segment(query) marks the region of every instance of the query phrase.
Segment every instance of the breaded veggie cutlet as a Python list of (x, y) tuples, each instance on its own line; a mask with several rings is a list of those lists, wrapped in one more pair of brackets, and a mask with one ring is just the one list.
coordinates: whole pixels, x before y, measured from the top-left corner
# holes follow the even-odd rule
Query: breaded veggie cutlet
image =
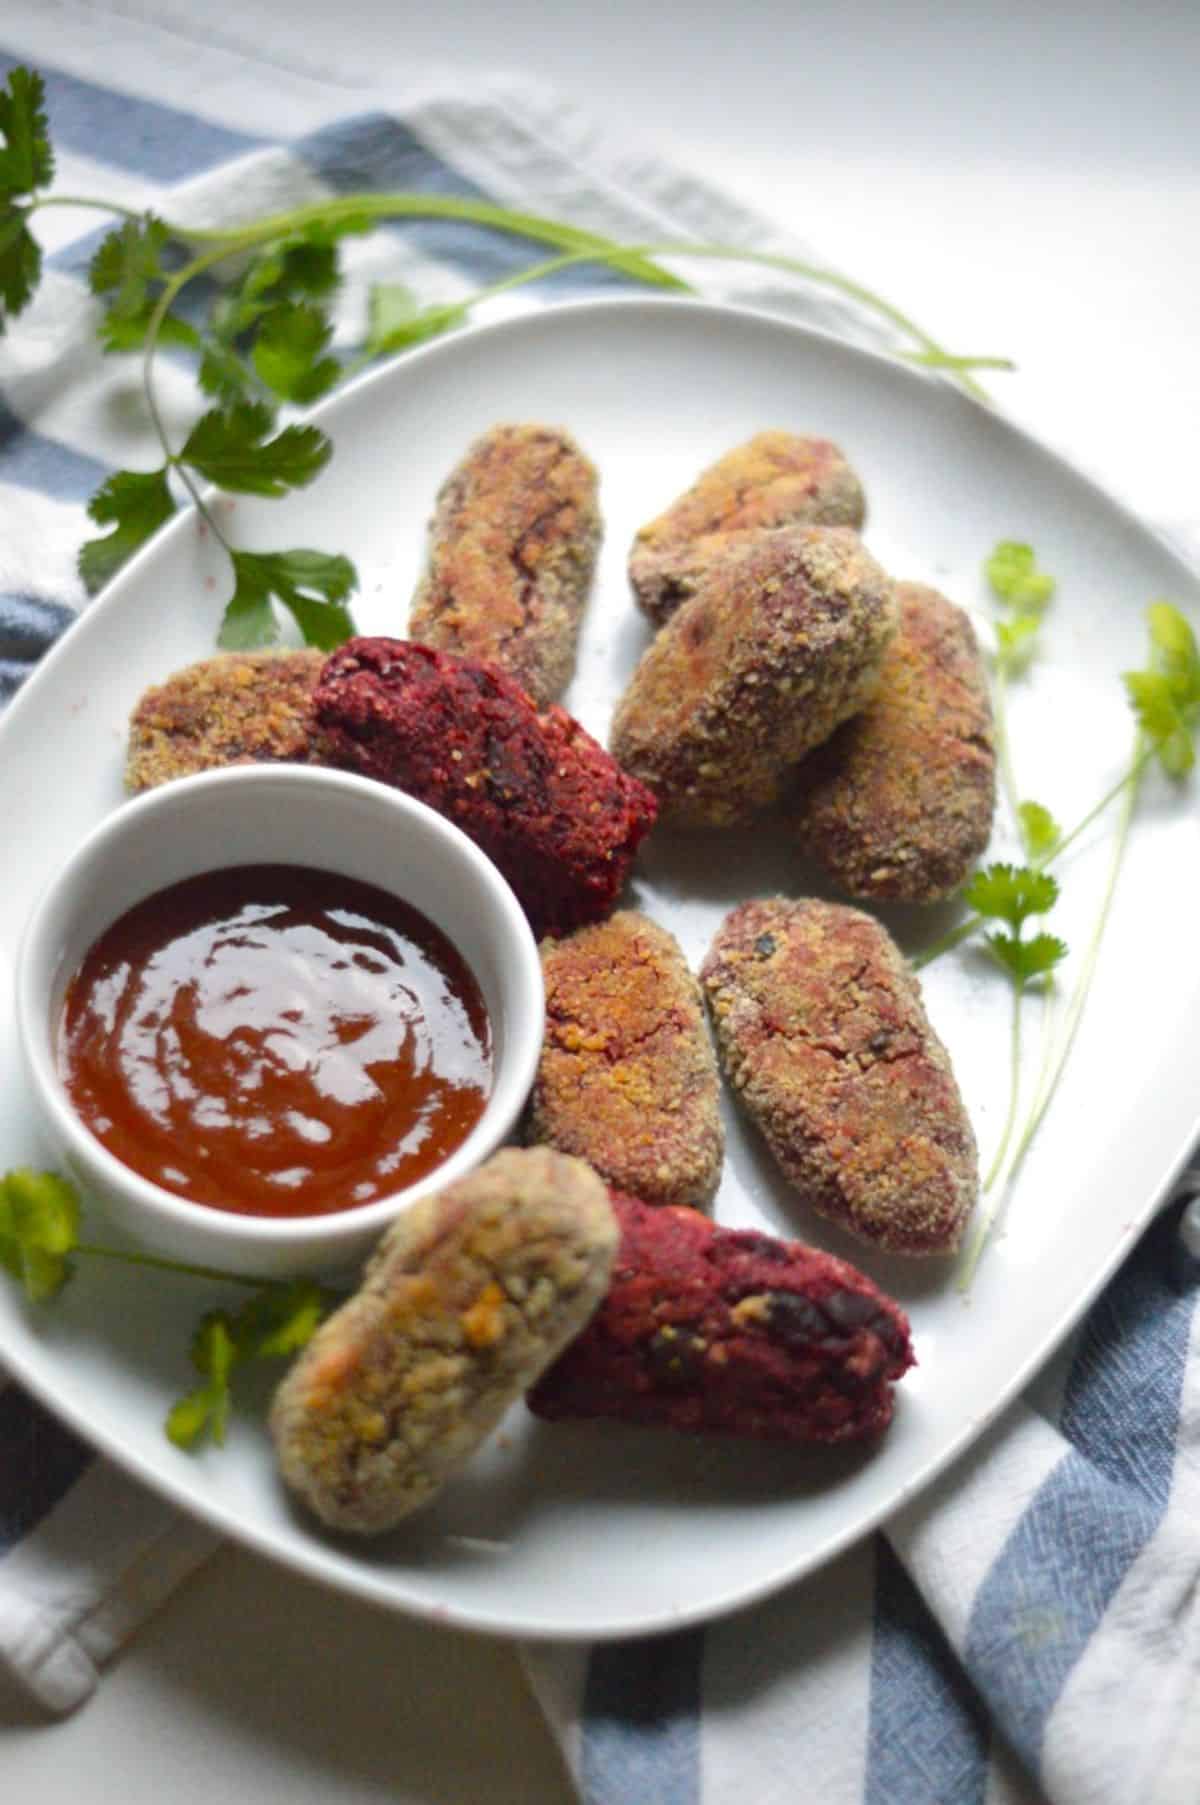
[(636, 534), (629, 561), (629, 577), (638, 604), (658, 624), (695, 593), (707, 567), (728, 550), (728, 534), (792, 525), (862, 526), (865, 508), (863, 491), (856, 475), (837, 447), (826, 440), (775, 430), (762, 432), (729, 452), (701, 474), (694, 485)]
[(540, 950), (546, 990), (546, 1032), (526, 1124), (526, 1138), (585, 1158), (608, 1181), (653, 1203), (707, 1206), (717, 1191), (725, 1142), (719, 1110), (719, 1079), (700, 990), (673, 935), (641, 913), (627, 910), (561, 939), (544, 941)]
[(580, 622), (591, 583), (601, 534), (596, 471), (568, 434), (556, 427), (500, 424), (477, 440), (441, 487), (431, 525), (428, 568), (415, 595), (408, 628), (411, 638), (458, 655), (494, 663), (515, 678), (542, 707), (558, 699), (572, 677)]
[(143, 694), (131, 717), (125, 781), (129, 791), (137, 793), (178, 777), (222, 766), (263, 762), (310, 762), (313, 755), (311, 701), (326, 654), (311, 647), (293, 650), (274, 649), (220, 654), (188, 666)]
[(727, 915), (700, 970), (725, 1073), (785, 1175), (808, 1205), (864, 1240), (894, 1253), (937, 1255), (954, 1252), (978, 1189), (975, 1139), (946, 1054), (925, 1014), (916, 977), (884, 928), (865, 912), (823, 901), (776, 898), (746, 902)]
[(529, 695), (501, 670), (406, 641), (358, 638), (333, 652), (322, 671), (314, 702), (320, 754), (326, 761), (401, 788), (454, 821), (492, 858), (514, 890), (538, 935), (563, 933), (611, 912), (657, 809), (653, 794), (628, 776), (576, 720), (556, 705), (539, 714)]
[(901, 627), (884, 658), (878, 689), (871, 702), (801, 763), (786, 807), (800, 845), (851, 896), (930, 903), (946, 898), (959, 887), (990, 839), (995, 799), (995, 754), (988, 686), (973, 629), (964, 612), (931, 587), (903, 582), (897, 585)]
[(902, 1310), (851, 1264), (810, 1247), (745, 1230), (721, 1229), (695, 1210), (654, 1207), (614, 1192), (611, 1197), (622, 1234), (607, 1295), (590, 1323), (543, 1376), (527, 1399), (534, 1414), (554, 1420), (601, 1417), (670, 1429), (806, 1443), (837, 1443), (875, 1438), (886, 1428), (893, 1414), (893, 1385), (914, 1362), (907, 1320)]
[(503, 1150), (466, 1178), (413, 1205), (388, 1231), (372, 1258), (359, 1292), (321, 1325), (278, 1388), (269, 1421), (285, 1482), (332, 1528), (364, 1534), (388, 1529), (434, 1496), (446, 1479), (471, 1456), (507, 1410), (587, 1321), (603, 1296), (617, 1243), (616, 1222), (602, 1181), (581, 1161), (543, 1149)]
[(877, 686), (881, 661), (896, 629), (897, 611), (892, 583), (850, 528), (793, 528), (742, 535), (723, 560), (709, 568), (693, 597), (672, 615), (641, 658), (613, 719), (609, 744), (620, 765), (656, 793), (662, 819), (681, 826), (721, 826), (743, 821), (776, 798), (788, 769), (870, 699)]

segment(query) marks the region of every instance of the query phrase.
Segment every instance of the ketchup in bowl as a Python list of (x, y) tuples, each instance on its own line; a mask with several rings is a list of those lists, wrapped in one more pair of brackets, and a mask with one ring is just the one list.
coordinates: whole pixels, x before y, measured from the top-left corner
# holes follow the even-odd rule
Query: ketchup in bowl
[(471, 970), (446, 936), (418, 910), (374, 885), (307, 867), (265, 863), (206, 872), (163, 889), (122, 914), (92, 945), (67, 988), (56, 1040), (65, 1090), (84, 1123), (112, 1154), (145, 1178), (194, 1202), (241, 1214), (278, 1217), (322, 1215), (366, 1205), (414, 1183), (440, 1165), (466, 1138), (483, 1113), (492, 1085), (492, 1034), (483, 998)]

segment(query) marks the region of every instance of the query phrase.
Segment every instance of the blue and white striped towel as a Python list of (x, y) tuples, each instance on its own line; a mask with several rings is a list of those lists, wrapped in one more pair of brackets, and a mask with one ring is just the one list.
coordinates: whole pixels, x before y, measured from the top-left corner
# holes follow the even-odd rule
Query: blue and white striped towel
[[(1152, 1227), (1053, 1372), (932, 1490), (826, 1571), (734, 1620), (649, 1643), (526, 1650), (527, 1673), (591, 1805), (771, 1805), (803, 1795), (829, 1805), (1193, 1805), (1200, 1796), (1200, 1609), (1200, 1351), (1195, 1347), (1200, 1240), (1180, 1198)], [(630, 239), (685, 233), (783, 246), (769, 225), (526, 87), (435, 82), (364, 108), (345, 87), (61, 0), (44, 0), (35, 17), (8, 23), (0, 70), (29, 59), (46, 72), (63, 190), (98, 191), (196, 223), (377, 185), (486, 196)], [(0, 1659), (54, 1712), (79, 1705), (125, 1638), (212, 1546), (212, 1537), (104, 1465), (13, 1384), (0, 1391)], [(95, 351), (83, 274), (95, 240), (66, 212), (48, 216), (49, 273), (36, 304), (0, 347), (0, 687), (9, 692), (84, 601), (73, 567), (88, 495), (108, 471), (154, 457), (138, 420), (105, 405), (115, 377)], [(421, 223), (350, 241), (346, 322), (361, 317), (363, 284), (384, 273), (446, 300), (527, 259), (525, 249), (478, 232)], [(804, 315), (862, 338), (876, 329), (812, 296)], [(714, 291), (765, 299), (743, 283)]]

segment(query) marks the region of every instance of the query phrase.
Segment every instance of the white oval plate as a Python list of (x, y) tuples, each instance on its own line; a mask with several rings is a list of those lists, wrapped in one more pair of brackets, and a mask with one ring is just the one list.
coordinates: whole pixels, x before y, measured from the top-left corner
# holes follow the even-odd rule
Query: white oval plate
[[(1005, 1224), (965, 1302), (947, 1265), (873, 1257), (796, 1205), (733, 1110), (717, 1219), (804, 1237), (857, 1261), (910, 1310), (920, 1365), (898, 1388), (896, 1422), (869, 1456), (686, 1440), (616, 1427), (539, 1425), (520, 1407), (440, 1501), (402, 1530), (371, 1544), (329, 1539), (293, 1509), (277, 1482), (262, 1419), (267, 1379), (236, 1418), (227, 1447), (188, 1456), (169, 1446), (160, 1427), (171, 1400), (189, 1384), (188, 1341), (196, 1315), (221, 1297), (212, 1286), (89, 1263), (55, 1305), (36, 1312), (0, 1284), (0, 1358), (82, 1434), (161, 1492), (238, 1539), (315, 1577), (387, 1606), (489, 1631), (548, 1637), (603, 1637), (665, 1629), (725, 1612), (808, 1572), (868, 1530), (968, 1445), (1062, 1337), (1152, 1213), (1200, 1128), (1200, 966), (1188, 956), (1200, 870), (1200, 833), (1192, 799), (1148, 785), (1084, 1026), (1052, 1113), (1012, 1193)], [(1195, 609), (1198, 583), (1155, 537), (1060, 460), (946, 384), (768, 317), (687, 302), (643, 299), (567, 306), (449, 338), (361, 381), (316, 412), (336, 442), (334, 461), (312, 489), (282, 504), (239, 501), (228, 513), (237, 540), (254, 550), (299, 543), (349, 552), (360, 566), (360, 629), (402, 635), (435, 488), (475, 435), (500, 420), (541, 419), (569, 427), (600, 469), (607, 538), (568, 705), (603, 740), (613, 702), (648, 636), (624, 583), (630, 534), (721, 452), (768, 425), (831, 436), (846, 450), (869, 494), (868, 544), (895, 575), (932, 582), (986, 616), (979, 564), (998, 538), (1029, 539), (1059, 582), (1040, 661), (1013, 697), (1013, 752), (1023, 787), (1069, 824), (1116, 778), (1132, 739), (1117, 673), (1144, 660), (1144, 604), (1162, 594)], [(228, 575), (190, 511), (149, 545), (41, 665), (0, 722), (6, 868), (0, 891), (0, 1167), (43, 1162), (15, 1061), (10, 955), (35, 893), (94, 821), (120, 803), (125, 721), (143, 687), (212, 650)], [(822, 887), (762, 832), (649, 843), (629, 899), (672, 926), (695, 966), (726, 908), (748, 895)], [(931, 969), (925, 989), (932, 1018), (949, 1046), (987, 1160), (1004, 1114), (1008, 1024), (1006, 984), (966, 948)], [(1065, 862), (1056, 928), (1081, 949), (1104, 885), (1111, 821)], [(953, 912), (891, 909), (884, 916), (910, 951), (945, 928)], [(1027, 1070), (1037, 1072), (1036, 1007)]]

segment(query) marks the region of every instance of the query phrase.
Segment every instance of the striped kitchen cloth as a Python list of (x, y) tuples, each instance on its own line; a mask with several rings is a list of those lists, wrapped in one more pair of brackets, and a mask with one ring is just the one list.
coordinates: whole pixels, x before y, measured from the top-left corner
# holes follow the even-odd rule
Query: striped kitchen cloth
[[(1200, 1355), (1194, 1347), (1200, 1244), (1183, 1195), (1156, 1221), (1040, 1389), (877, 1537), (799, 1586), (724, 1623), (645, 1643), (525, 1650), (528, 1676), (590, 1805), (769, 1805), (803, 1796), (831, 1805), (1037, 1805), (1192, 1805), (1200, 1795), (1200, 1617), (1194, 1599), (1200, 1556)], [(188, 41), (97, 7), (44, 0), (34, 16), (6, 23), (0, 71), (29, 60), (45, 72), (63, 191), (96, 191), (194, 223), (262, 213), (341, 191), (386, 187), (491, 198), (630, 240), (685, 234), (784, 248), (765, 221), (528, 86), (435, 79), (372, 103), (328, 75), (264, 65), (233, 45)], [(211, 1535), (114, 1472), (12, 1383), (0, 1393), (0, 1659), (54, 1712), (78, 1706), (130, 1631), (213, 1546)], [(115, 373), (98, 355), (84, 273), (98, 237), (67, 211), (44, 215), (49, 269), (36, 303), (0, 345), (0, 686), (10, 692), (84, 601), (73, 566), (90, 494), (111, 469), (156, 461), (150, 436), (129, 409), (110, 407)], [(424, 222), (347, 241), (341, 342), (351, 344), (368, 283), (385, 276), (447, 302), (529, 261), (527, 247), (477, 231)], [(780, 307), (873, 344), (879, 329), (821, 294), (779, 296), (741, 275), (707, 291)], [(510, 299), (517, 308), (622, 278), (594, 270)]]

